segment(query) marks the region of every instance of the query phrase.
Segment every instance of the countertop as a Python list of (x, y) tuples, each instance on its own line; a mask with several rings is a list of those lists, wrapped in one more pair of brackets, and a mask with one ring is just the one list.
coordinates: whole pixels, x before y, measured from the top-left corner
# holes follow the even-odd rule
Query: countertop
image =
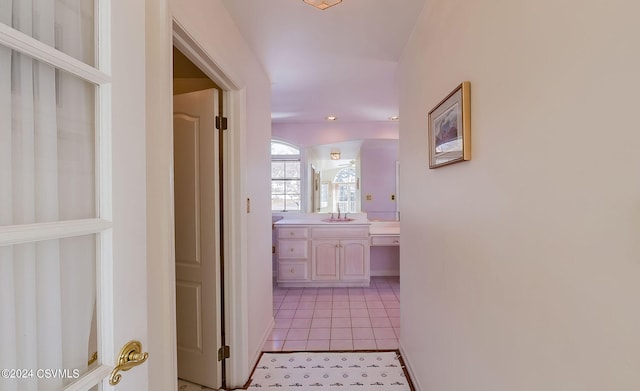
[(400, 235), (400, 221), (370, 221), (370, 235)]
[(310, 226), (335, 226), (339, 227), (350, 226), (369, 226), (370, 235), (400, 235), (400, 221), (371, 221), (364, 218), (357, 218), (352, 221), (346, 222), (328, 222), (324, 221), (320, 218), (306, 217), (294, 217), (292, 218), (284, 218), (274, 223), (274, 226), (303, 225)]
[(276, 222), (275, 221), (275, 226), (288, 225), (311, 225), (334, 226), (339, 226), (362, 225), (369, 225), (370, 223), (367, 219), (356, 219), (352, 221), (342, 222), (330, 222), (322, 221), (322, 219), (298, 218), (285, 218)]

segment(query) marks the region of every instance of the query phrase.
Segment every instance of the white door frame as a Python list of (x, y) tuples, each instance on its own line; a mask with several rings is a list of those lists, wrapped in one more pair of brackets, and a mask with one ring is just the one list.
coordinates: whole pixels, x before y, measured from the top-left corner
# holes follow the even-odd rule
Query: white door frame
[(223, 116), (228, 117), (229, 128), (225, 130), (224, 147), (224, 204), (220, 206), (224, 214), (224, 241), (221, 245), (224, 251), (224, 266), (225, 322), (226, 344), (231, 347), (231, 357), (227, 361), (227, 387), (244, 385), (249, 376), (248, 331), (247, 323), (248, 308), (245, 288), (247, 284), (245, 240), (246, 216), (242, 207), (244, 184), (242, 180), (244, 169), (244, 164), (241, 158), (245, 130), (243, 118), (245, 112), (245, 90), (239, 89), (227, 70), (223, 70), (198, 44), (178, 22), (173, 20), (173, 44), (223, 90)]
[(149, 328), (150, 351), (157, 348), (156, 360), (149, 362), (149, 389), (177, 389), (175, 286), (173, 199), (173, 158), (172, 49), (174, 45), (223, 90), (224, 108), (229, 125), (225, 135), (224, 168), (225, 172), (224, 195), (224, 243), (221, 244), (225, 255), (225, 315), (226, 342), (231, 348), (231, 357), (227, 360), (226, 379), (228, 387), (244, 385), (250, 374), (248, 340), (247, 272), (246, 243), (246, 216), (243, 212), (244, 188), (243, 175), (245, 168), (242, 158), (246, 127), (246, 94), (236, 81), (233, 70), (225, 69), (195, 41), (184, 26), (172, 19), (168, 0), (147, 0), (147, 18), (146, 22), (147, 42), (147, 135), (148, 245), (149, 266), (148, 271), (148, 296)]

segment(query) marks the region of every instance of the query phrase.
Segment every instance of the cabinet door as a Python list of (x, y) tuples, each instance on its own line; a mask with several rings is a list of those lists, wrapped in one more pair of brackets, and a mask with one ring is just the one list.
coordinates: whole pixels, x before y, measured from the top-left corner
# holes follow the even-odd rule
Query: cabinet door
[(339, 280), (339, 241), (335, 240), (312, 240), (312, 280)]
[(340, 240), (340, 257), (341, 261), (340, 266), (341, 280), (357, 280), (368, 279), (370, 274), (369, 267), (369, 246), (367, 240)]

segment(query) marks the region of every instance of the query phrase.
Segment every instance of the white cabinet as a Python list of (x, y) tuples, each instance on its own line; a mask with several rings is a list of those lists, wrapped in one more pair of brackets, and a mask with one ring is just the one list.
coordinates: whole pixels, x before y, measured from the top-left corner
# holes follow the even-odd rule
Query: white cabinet
[(312, 269), (311, 278), (315, 281), (338, 281), (340, 278), (340, 268), (339, 241), (335, 240), (313, 240), (311, 245), (312, 249)]
[(315, 281), (353, 281), (360, 282), (369, 281), (369, 250), (368, 241), (366, 240), (312, 240), (312, 253), (311, 262), (312, 268), (311, 279)]
[(277, 282), (300, 282), (309, 280), (309, 261), (308, 256), (309, 250), (308, 231), (308, 227), (284, 227), (278, 228), (276, 253), (278, 265), (277, 268)]
[(400, 246), (400, 235), (371, 235), (371, 246)]
[(368, 225), (351, 225), (347, 227), (343, 225), (310, 225), (305, 227), (281, 225), (278, 229), (278, 244), (277, 248), (278, 262), (278, 285), (285, 287), (346, 287), (369, 286), (370, 276), (369, 232)]
[(370, 278), (370, 263), (369, 256), (370, 254), (368, 242), (367, 240), (340, 240), (340, 279), (343, 281), (367, 281), (367, 286)]

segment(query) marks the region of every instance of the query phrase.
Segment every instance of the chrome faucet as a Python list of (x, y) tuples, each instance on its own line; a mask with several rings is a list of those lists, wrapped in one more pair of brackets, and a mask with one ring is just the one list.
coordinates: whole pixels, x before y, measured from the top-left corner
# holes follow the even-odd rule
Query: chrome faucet
[(338, 213), (338, 219), (340, 219), (341, 214), (339, 204), (337, 205)]

